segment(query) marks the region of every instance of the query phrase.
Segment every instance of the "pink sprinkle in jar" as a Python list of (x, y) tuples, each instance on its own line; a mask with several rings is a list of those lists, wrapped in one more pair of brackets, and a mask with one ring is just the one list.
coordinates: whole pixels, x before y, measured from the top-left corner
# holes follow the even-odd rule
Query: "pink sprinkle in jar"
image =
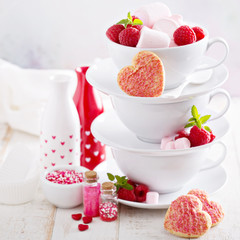
[(85, 174), (84, 181), (83, 194), (84, 214), (86, 216), (95, 217), (99, 216), (99, 205), (100, 187), (100, 183), (98, 183), (98, 177), (96, 172), (94, 171), (86, 171)]
[(114, 221), (117, 219), (118, 215), (118, 204), (117, 199), (116, 188), (112, 182), (104, 182), (102, 185), (100, 198), (100, 202), (99, 209), (100, 219), (103, 221), (109, 222)]

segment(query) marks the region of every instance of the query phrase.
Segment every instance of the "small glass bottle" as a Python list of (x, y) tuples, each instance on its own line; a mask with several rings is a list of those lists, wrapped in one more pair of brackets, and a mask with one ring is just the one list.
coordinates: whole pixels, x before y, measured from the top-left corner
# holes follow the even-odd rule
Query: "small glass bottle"
[(84, 211), (84, 215), (87, 216), (95, 217), (99, 216), (99, 205), (100, 187), (100, 183), (98, 183), (98, 177), (96, 172), (94, 171), (86, 171), (85, 174), (84, 178), (83, 197)]
[(102, 185), (100, 197), (100, 201), (99, 210), (100, 217), (102, 221), (110, 222), (116, 220), (118, 216), (118, 206), (117, 199), (116, 188), (112, 182), (104, 182)]

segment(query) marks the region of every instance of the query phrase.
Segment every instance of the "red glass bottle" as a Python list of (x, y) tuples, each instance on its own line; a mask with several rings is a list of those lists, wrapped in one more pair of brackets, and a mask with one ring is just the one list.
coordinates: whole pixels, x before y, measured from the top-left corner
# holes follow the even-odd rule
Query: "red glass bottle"
[(94, 88), (87, 82), (86, 78), (86, 74), (88, 67), (79, 67), (75, 70), (77, 75), (78, 81), (77, 88), (74, 97), (74, 101), (79, 115), (81, 127), (81, 132), (80, 130), (81, 138), (80, 148), (81, 150), (80, 165), (92, 170), (99, 164), (104, 161), (106, 157), (105, 154), (105, 146), (100, 142), (96, 140), (92, 134), (90, 129), (92, 121), (99, 115), (104, 111), (102, 102), (101, 98)]

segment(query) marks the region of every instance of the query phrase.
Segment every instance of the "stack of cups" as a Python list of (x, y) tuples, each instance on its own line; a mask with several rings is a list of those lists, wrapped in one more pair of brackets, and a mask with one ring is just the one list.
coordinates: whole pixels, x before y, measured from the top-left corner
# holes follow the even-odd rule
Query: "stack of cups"
[[(99, 60), (87, 71), (87, 81), (94, 87), (110, 96), (115, 111), (103, 113), (93, 123), (91, 129), (96, 139), (111, 147), (115, 159), (122, 172), (133, 181), (146, 184), (152, 190), (162, 193), (174, 192), (180, 189), (200, 171), (218, 166), (224, 160), (226, 153), (226, 146), (218, 140), (225, 135), (229, 127), (227, 121), (223, 116), (230, 106), (230, 98), (228, 92), (218, 87), (224, 83), (228, 76), (228, 69), (222, 64), (228, 53), (228, 44), (221, 38), (209, 39), (208, 31), (204, 29), (205, 37), (199, 41), (188, 45), (166, 48), (152, 48), (148, 49), (124, 46), (108, 40), (111, 58)], [(165, 89), (163, 95), (159, 97), (136, 97), (125, 94), (119, 87), (117, 83), (117, 75), (121, 68), (131, 64), (132, 59), (139, 51), (149, 51), (155, 53), (162, 61), (165, 71)], [(183, 129), (191, 115), (191, 109), (194, 104), (201, 115), (212, 114), (208, 124), (216, 137), (213, 142), (201, 146), (184, 149), (176, 149), (162, 150), (160, 145), (162, 138), (176, 134), (179, 130)], [(218, 42), (224, 46), (223, 58), (218, 61), (205, 55), (210, 46)], [(224, 107), (213, 112), (209, 112), (210, 101), (218, 95), (225, 102)], [(221, 156), (216, 159), (208, 160), (209, 153), (216, 144), (221, 148)], [(203, 81), (203, 77), (208, 78)], [(179, 94), (178, 89), (182, 90)], [(191, 76), (191, 84), (189, 80)]]

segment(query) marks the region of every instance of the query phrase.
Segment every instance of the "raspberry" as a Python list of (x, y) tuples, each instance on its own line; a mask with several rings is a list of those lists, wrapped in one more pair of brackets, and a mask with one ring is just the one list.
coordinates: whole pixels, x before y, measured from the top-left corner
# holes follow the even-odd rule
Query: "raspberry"
[(77, 221), (81, 219), (82, 218), (82, 214), (80, 213), (76, 214), (72, 214), (72, 219), (77, 220)]
[(133, 190), (135, 188), (137, 184), (131, 180), (128, 179), (127, 183), (133, 186)]
[(134, 190), (129, 190), (122, 188), (120, 188), (118, 192), (118, 198), (121, 199), (129, 201), (136, 201), (136, 197), (134, 193)]
[(211, 132), (210, 133), (210, 141), (208, 142), (212, 142), (215, 138), (215, 135)]
[(134, 191), (136, 196), (136, 200), (139, 202), (143, 202), (146, 201), (146, 195), (149, 190), (147, 186), (142, 184), (141, 184), (137, 186)]
[(188, 26), (184, 25), (186, 26), (182, 26), (175, 30), (174, 35), (173, 33), (174, 41), (178, 46), (190, 44), (196, 42), (196, 35), (194, 31)]
[(203, 29), (199, 27), (194, 27), (191, 29), (195, 32), (196, 36), (196, 41), (198, 41), (204, 38), (205, 36)]
[(137, 44), (140, 37), (140, 31), (137, 29), (132, 27), (128, 27), (130, 28), (127, 28), (120, 32), (119, 36), (119, 40), (120, 44), (127, 46), (136, 47)]
[(84, 231), (88, 229), (90, 227), (87, 225), (83, 224), (79, 224), (78, 227), (79, 231)]
[(175, 140), (179, 139), (180, 138), (184, 138), (182, 137), (188, 138), (189, 136), (189, 134), (184, 130), (180, 131), (177, 133), (177, 136), (175, 136)]
[(114, 42), (119, 43), (119, 33), (123, 30), (125, 29), (123, 25), (114, 25), (109, 28), (108, 29), (106, 32), (107, 37)]
[(92, 221), (92, 217), (88, 216), (84, 216), (82, 219), (85, 224), (91, 223)]
[(194, 125), (190, 131), (189, 138), (188, 138), (191, 143), (191, 147), (199, 146), (202, 145), (206, 144), (210, 142), (210, 135), (206, 130), (202, 129), (199, 129), (195, 124), (195, 127)]

